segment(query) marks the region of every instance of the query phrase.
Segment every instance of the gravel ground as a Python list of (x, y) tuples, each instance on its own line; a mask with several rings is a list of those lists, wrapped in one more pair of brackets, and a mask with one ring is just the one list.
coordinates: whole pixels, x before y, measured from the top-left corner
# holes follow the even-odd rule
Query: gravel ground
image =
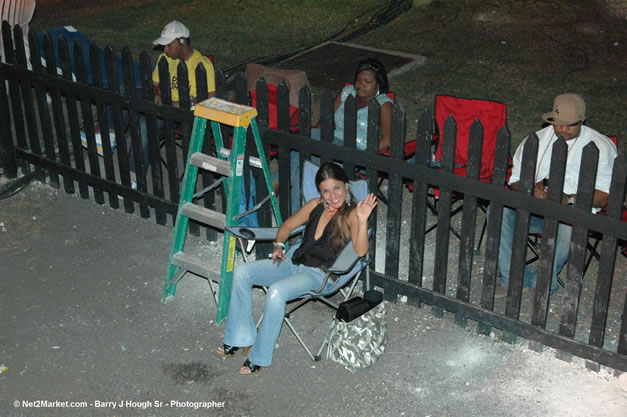
[[(627, 411), (627, 397), (613, 371), (603, 368), (598, 374), (585, 369), (583, 361), (561, 362), (550, 348), (541, 353), (529, 350), (525, 341), (512, 345), (500, 341), (498, 335), (479, 336), (470, 325), (466, 330), (455, 325), (447, 313), (442, 319), (432, 315), (428, 307), (417, 309), (404, 303), (387, 304), (388, 340), (386, 352), (371, 369), (352, 374), (333, 361), (311, 362), (288, 331), (282, 333), (272, 366), (254, 377), (242, 377), (236, 372), (243, 359), (223, 359), (212, 353), (221, 341), (223, 327), (214, 323), (216, 310), (205, 280), (191, 276), (181, 280), (176, 297), (166, 304), (160, 303), (172, 229), (59, 192), (39, 183), (9, 199), (0, 200), (0, 313), (0, 364), (7, 368), (0, 375), (0, 416), (159, 416), (182, 415), (264, 416), (324, 416), (624, 416)], [(293, 320), (306, 340), (321, 340), (327, 327), (328, 309), (315, 303)], [(190, 239), (187, 246), (218, 265), (222, 245)], [(55, 401), (86, 402), (83, 408), (61, 408)], [(256, 311), (261, 310), (262, 298), (259, 292), (255, 297)]]

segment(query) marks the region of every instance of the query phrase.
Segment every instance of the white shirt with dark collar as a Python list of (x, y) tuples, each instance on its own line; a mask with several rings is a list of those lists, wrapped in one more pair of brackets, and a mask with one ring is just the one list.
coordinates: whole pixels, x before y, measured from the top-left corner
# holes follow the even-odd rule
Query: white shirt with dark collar
[[(608, 193), (610, 186), (614, 160), (618, 155), (616, 147), (612, 141), (606, 136), (582, 124), (579, 136), (566, 142), (568, 146), (568, 153), (563, 192), (567, 194), (576, 194), (577, 190), (581, 160), (584, 147), (593, 141), (599, 150), (599, 155), (595, 185), (595, 189)], [(553, 144), (558, 138), (554, 131), (553, 126), (549, 125), (545, 128), (536, 132), (539, 139), (535, 183), (549, 177), (552, 148)], [(520, 179), (521, 166), (524, 147), (527, 140), (526, 138), (518, 147), (514, 156), (512, 174), (508, 184), (517, 183)]]

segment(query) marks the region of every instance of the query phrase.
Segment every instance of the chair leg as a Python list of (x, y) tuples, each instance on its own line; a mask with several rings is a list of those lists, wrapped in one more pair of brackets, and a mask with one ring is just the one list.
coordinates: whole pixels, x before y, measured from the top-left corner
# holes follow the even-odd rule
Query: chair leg
[[(437, 211), (437, 204), (438, 203), (434, 204), (426, 200), (427, 206), (433, 214), (437, 216), (438, 212)], [(461, 236), (453, 226), (449, 222), (449, 230), (461, 241)], [(463, 209), (463, 204), (451, 212), (450, 219)], [(437, 222), (425, 229), (425, 234), (427, 234), (433, 230), (437, 227)]]
[(328, 335), (327, 335), (321, 345), (316, 355), (315, 356), (315, 361), (320, 361), (322, 357), (322, 353), (324, 349), (324, 348), (328, 343), (329, 342)]
[[(526, 265), (528, 265), (540, 259), (540, 254), (538, 249), (536, 245), (538, 236), (536, 234), (536, 243), (532, 242), (530, 237), (527, 240), (527, 245), (534, 254), (534, 257), (526, 261)], [(558, 284), (564, 288), (565, 284), (562, 279), (558, 277), (557, 280)], [(584, 274), (585, 276), (585, 271)]]
[(483, 212), (485, 216), (479, 241), (475, 249), (475, 255), (479, 254), (481, 246), (485, 233), (487, 229), (487, 216), (488, 218), (487, 211), (487, 206), (488, 202), (481, 204), (481, 202), (478, 206)]
[(320, 360), (320, 357), (316, 358), (311, 352), (306, 345), (300, 336), (287, 317), (285, 317), (284, 320), (288, 327), (292, 332), (297, 339), (298, 341), (305, 350), (309, 356), (312, 360), (312, 361), (316, 361)]
[(534, 253), (534, 257), (527, 261), (526, 262), (527, 266), (528, 265), (538, 260), (540, 256), (539, 251), (535, 243), (530, 240), (528, 237), (527, 241), (527, 245), (532, 252)]
[(586, 273), (589, 267), (593, 257), (600, 261), (600, 256), (597, 250), (598, 247), (600, 243), (601, 239), (596, 239), (595, 243), (594, 244), (590, 244), (589, 240), (587, 243), (587, 249), (589, 253), (586, 261), (584, 266), (583, 275), (585, 276)]
[(484, 220), (481, 233), (480, 236), (480, 238), (477, 245), (475, 249), (475, 255), (479, 254), (480, 252), (481, 245), (487, 228), (487, 216)]

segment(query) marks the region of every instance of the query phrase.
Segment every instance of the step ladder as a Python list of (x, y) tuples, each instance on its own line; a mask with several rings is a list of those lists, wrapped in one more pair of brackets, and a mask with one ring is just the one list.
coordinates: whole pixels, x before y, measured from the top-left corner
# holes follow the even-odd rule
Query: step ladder
[[(227, 317), (230, 299), (235, 254), (236, 238), (225, 229), (236, 225), (239, 219), (248, 213), (239, 214), (241, 188), (248, 126), (251, 126), (259, 158), (250, 158), (249, 163), (262, 169), (269, 195), (249, 211), (254, 211), (270, 199), (277, 226), (282, 223), (277, 201), (272, 185), (268, 166), (255, 119), (257, 112), (255, 108), (232, 103), (216, 98), (211, 98), (195, 106), (194, 122), (172, 241), (162, 301), (166, 302), (175, 295), (177, 284), (188, 271), (207, 279), (217, 307), (216, 321), (218, 324)], [(200, 259), (183, 252), (187, 235), (189, 218), (204, 224), (224, 231), (224, 242), (219, 278), (216, 272), (216, 264), (207, 259)], [(223, 186), (227, 197), (225, 214), (196, 205), (191, 201), (220, 185)], [(195, 194), (199, 168), (222, 175), (221, 179), (200, 192)], [(201, 152), (208, 120), (210, 121), (218, 157), (209, 156)], [(220, 124), (234, 127), (232, 150), (226, 149), (223, 143)], [(217, 298), (212, 281), (219, 281), (219, 290)]]

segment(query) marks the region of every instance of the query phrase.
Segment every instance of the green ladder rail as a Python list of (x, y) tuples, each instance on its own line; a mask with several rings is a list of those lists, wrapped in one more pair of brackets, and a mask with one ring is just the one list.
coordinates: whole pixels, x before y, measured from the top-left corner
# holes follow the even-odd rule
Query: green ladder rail
[[(216, 323), (221, 323), (228, 315), (235, 254), (236, 238), (227, 231), (226, 227), (236, 226), (239, 218), (239, 211), (246, 142), (247, 130), (250, 124), (259, 157), (259, 161), (254, 164), (251, 157), (251, 165), (258, 165), (262, 170), (277, 225), (282, 223), (277, 200), (273, 190), (268, 166), (255, 118), (257, 112), (255, 108), (232, 103), (216, 98), (211, 98), (196, 105), (194, 123), (176, 218), (164, 288), (162, 301), (166, 302), (175, 295), (177, 284), (188, 271), (207, 279), (217, 306)], [(224, 231), (224, 239), (220, 273), (218, 278), (215, 266), (210, 260), (200, 259), (184, 252), (185, 243), (188, 231), (189, 218)], [(202, 193), (195, 193), (199, 168), (222, 175), (221, 179), (203, 191), (205, 192), (221, 184), (224, 188), (227, 197), (225, 214), (202, 207), (191, 202)], [(210, 121), (218, 158), (201, 153), (208, 119)], [(223, 145), (220, 123), (234, 128), (233, 144), (230, 153)], [(219, 281), (219, 290), (217, 299), (211, 281)]]

